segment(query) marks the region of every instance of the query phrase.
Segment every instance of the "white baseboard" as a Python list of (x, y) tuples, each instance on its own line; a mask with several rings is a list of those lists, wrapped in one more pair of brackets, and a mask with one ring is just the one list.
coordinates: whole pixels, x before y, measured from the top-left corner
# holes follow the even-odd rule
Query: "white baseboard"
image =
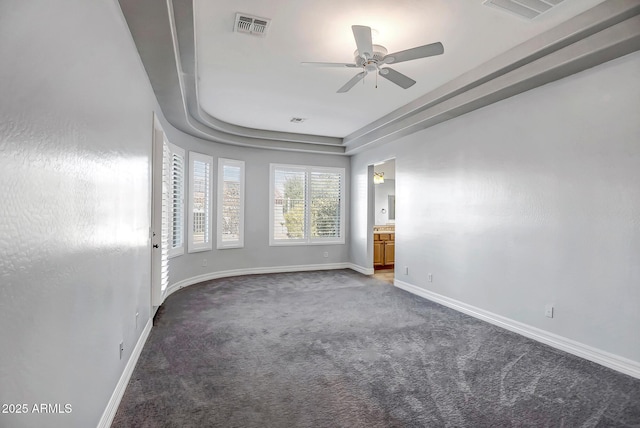
[(222, 278), (245, 275), (292, 272), (322, 270), (351, 269), (361, 272), (350, 263), (331, 263), (329, 264), (295, 265), (289, 266), (261, 267), (229, 270), (223, 271), (213, 272), (188, 278), (171, 285), (167, 289), (165, 298), (177, 291), (185, 287), (206, 281)]
[(572, 340), (549, 332), (499, 315), (416, 286), (396, 279), (394, 283), (395, 286), (411, 293), (474, 317), (498, 326), (566, 352), (591, 361), (631, 376), (640, 379), (640, 363)]
[(349, 267), (349, 268), (365, 275), (372, 275), (375, 273), (374, 268), (368, 268), (358, 265), (351, 263), (350, 262)]
[(150, 333), (153, 323), (153, 319), (150, 318), (144, 328), (119, 380), (103, 414), (98, 424), (98, 428), (109, 428), (111, 425), (115, 416), (120, 403), (145, 343)]

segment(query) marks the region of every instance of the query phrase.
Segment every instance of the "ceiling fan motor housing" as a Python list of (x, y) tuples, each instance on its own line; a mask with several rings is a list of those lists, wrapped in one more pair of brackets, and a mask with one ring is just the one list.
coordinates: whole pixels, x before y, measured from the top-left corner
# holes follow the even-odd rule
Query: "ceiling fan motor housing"
[(388, 52), (386, 48), (380, 45), (373, 44), (373, 55), (369, 58), (365, 60), (362, 56), (360, 56), (358, 49), (354, 53), (355, 58), (355, 62), (358, 67), (363, 67), (370, 71), (376, 70), (377, 66), (387, 54)]

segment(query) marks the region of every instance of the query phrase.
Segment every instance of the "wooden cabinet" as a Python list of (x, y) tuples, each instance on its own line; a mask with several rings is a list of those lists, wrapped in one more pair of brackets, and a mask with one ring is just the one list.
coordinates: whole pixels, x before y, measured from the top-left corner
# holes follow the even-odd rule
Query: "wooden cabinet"
[(384, 255), (385, 265), (393, 265), (395, 261), (395, 242), (393, 241), (387, 241), (385, 244), (385, 248)]
[(390, 266), (394, 264), (395, 258), (395, 237), (394, 233), (374, 233), (374, 267)]
[(374, 266), (383, 266), (384, 264), (384, 254), (385, 256), (384, 247), (384, 242), (380, 241), (374, 241)]

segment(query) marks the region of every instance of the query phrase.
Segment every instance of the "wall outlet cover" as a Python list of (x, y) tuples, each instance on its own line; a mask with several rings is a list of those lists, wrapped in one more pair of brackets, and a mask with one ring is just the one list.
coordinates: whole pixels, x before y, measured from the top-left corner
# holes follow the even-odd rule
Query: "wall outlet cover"
[(553, 318), (553, 315), (554, 309), (552, 305), (546, 305), (545, 308), (545, 316), (549, 318)]

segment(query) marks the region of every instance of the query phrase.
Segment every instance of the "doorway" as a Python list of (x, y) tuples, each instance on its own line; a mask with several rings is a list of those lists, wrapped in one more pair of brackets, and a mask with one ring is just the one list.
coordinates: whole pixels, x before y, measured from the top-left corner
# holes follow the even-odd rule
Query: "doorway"
[(373, 256), (374, 276), (379, 279), (387, 282), (392, 283), (395, 275), (395, 252), (396, 248), (395, 231), (396, 211), (395, 196), (396, 198), (395, 173), (395, 159), (391, 159), (375, 165), (373, 169), (374, 173), (373, 181), (374, 191), (374, 201)]
[(166, 167), (166, 137), (159, 120), (154, 113), (153, 122), (152, 155), (151, 172), (151, 187), (152, 191), (150, 240), (151, 246), (151, 304), (153, 314), (161, 304), (165, 296), (168, 283), (168, 196), (169, 188), (167, 184), (168, 169)]

